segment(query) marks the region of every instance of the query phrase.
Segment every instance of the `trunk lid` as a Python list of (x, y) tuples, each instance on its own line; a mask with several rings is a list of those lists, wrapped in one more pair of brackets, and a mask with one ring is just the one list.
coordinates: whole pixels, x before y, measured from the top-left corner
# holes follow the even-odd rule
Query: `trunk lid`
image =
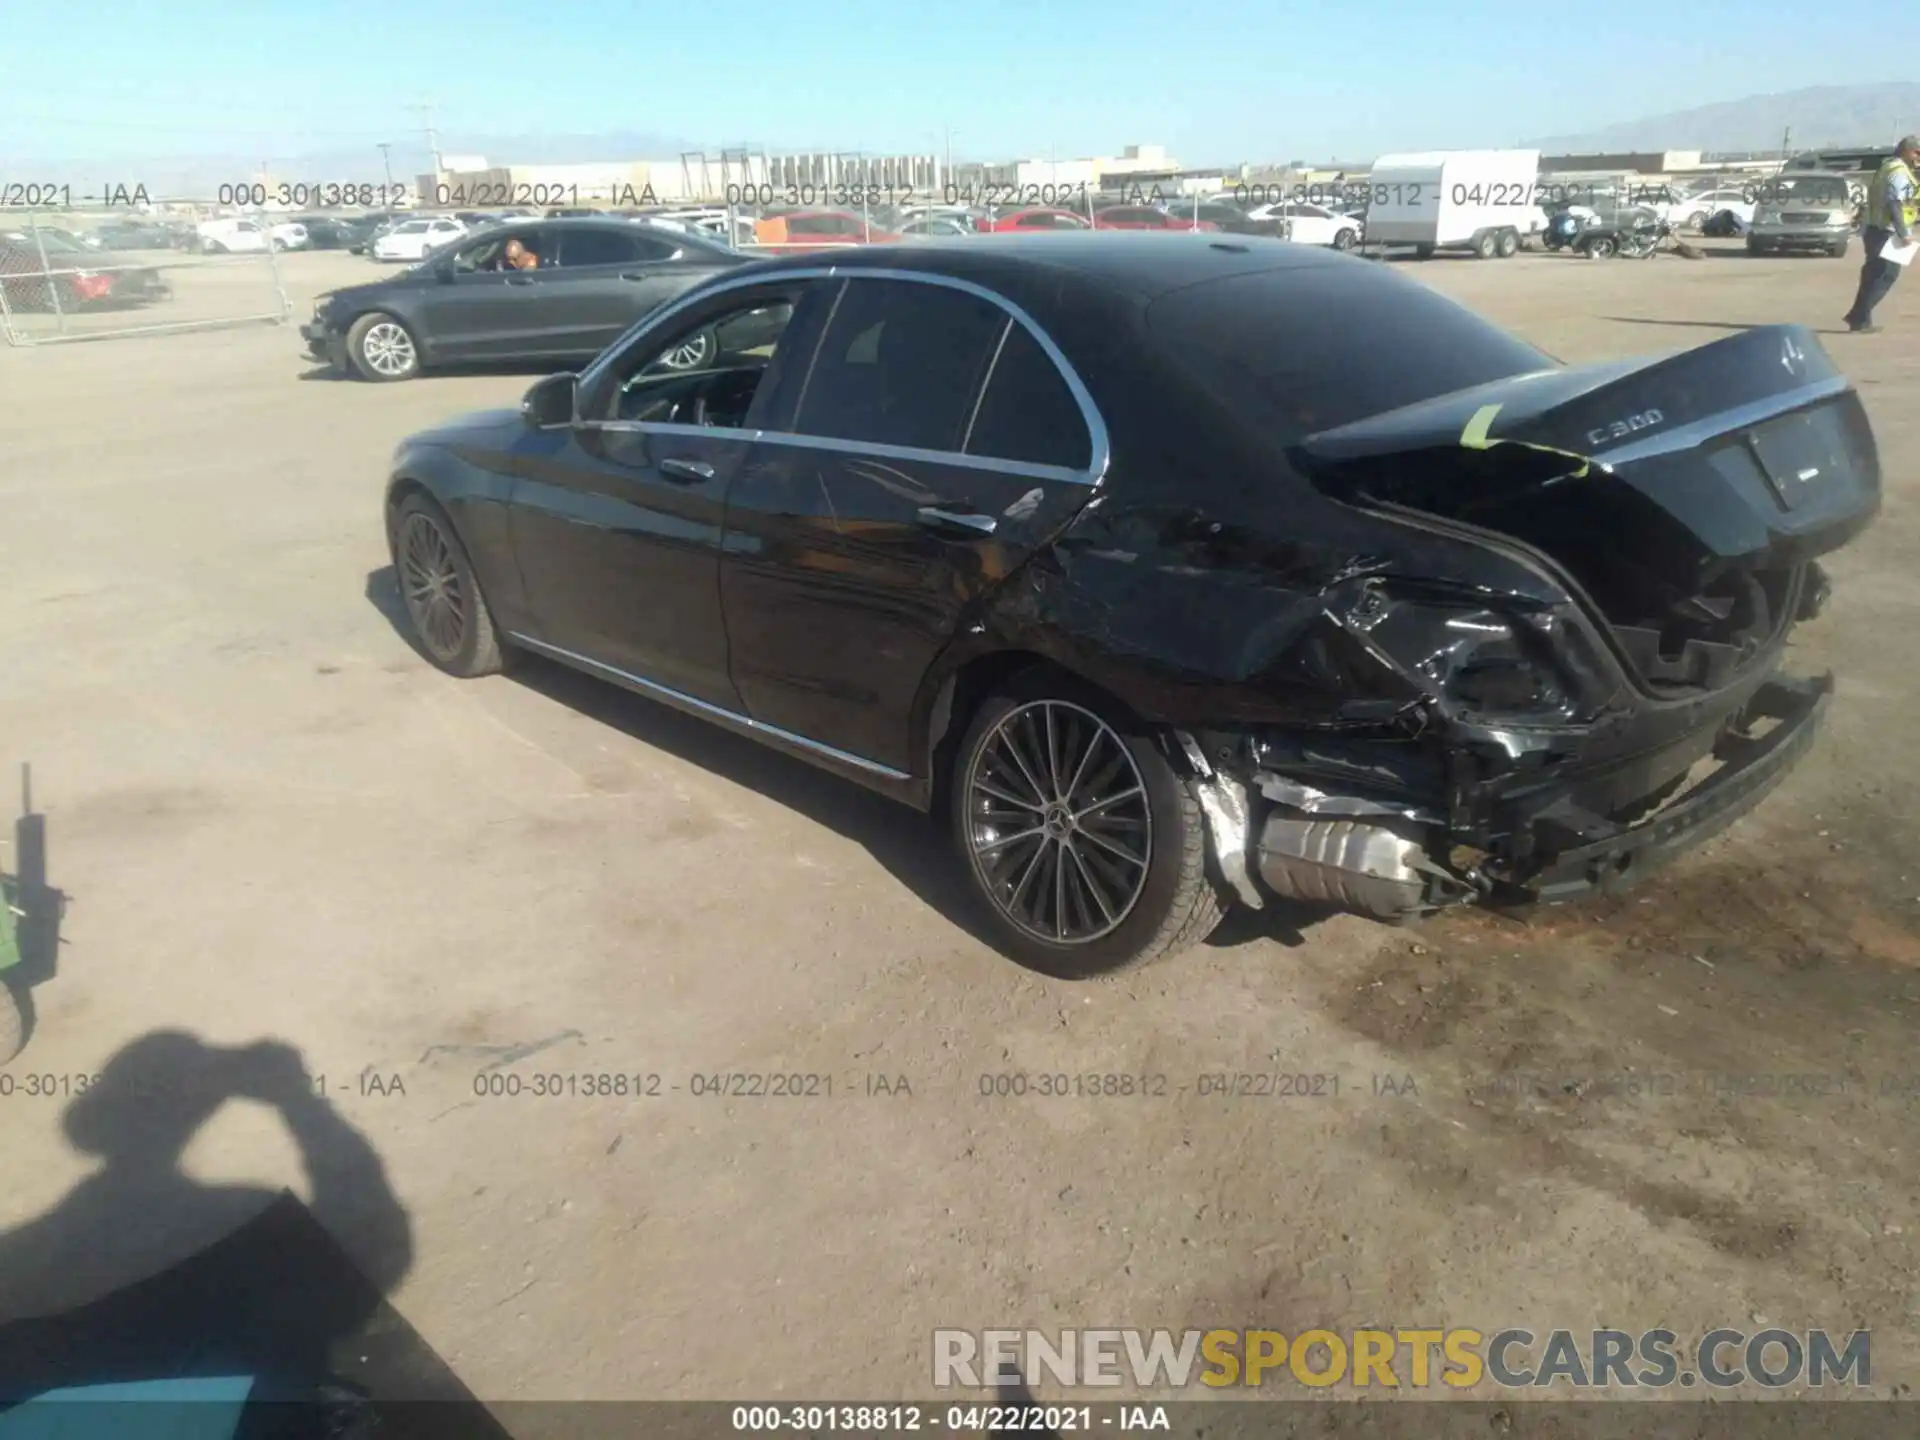
[(1852, 540), (1877, 514), (1882, 486), (1877, 449), (1860, 399), (1807, 328), (1767, 325), (1680, 354), (1551, 370), (1495, 381), (1312, 435), (1295, 448), (1295, 459), (1322, 490), (1353, 503), (1398, 505), (1493, 531), (1540, 551), (1579, 583), (1650, 681), (1712, 685), (1784, 631), (1794, 617), (1807, 562)]

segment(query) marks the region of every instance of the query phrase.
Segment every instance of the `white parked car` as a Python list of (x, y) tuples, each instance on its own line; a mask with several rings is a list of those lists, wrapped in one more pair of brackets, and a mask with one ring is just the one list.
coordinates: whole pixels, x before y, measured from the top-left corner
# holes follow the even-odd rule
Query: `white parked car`
[(310, 244), (310, 238), (303, 224), (288, 222), (269, 224), (263, 220), (251, 218), (224, 218), (201, 222), (195, 226), (198, 249), (205, 253), (259, 253), (268, 249), (285, 250), (304, 248)]
[(1712, 215), (1729, 210), (1744, 224), (1749, 225), (1753, 222), (1756, 206), (1756, 185), (1744, 186), (1723, 186), (1687, 196), (1666, 205), (1663, 218), (1677, 229), (1698, 231)]
[(442, 217), (405, 221), (377, 239), (372, 246), (372, 258), (381, 261), (419, 261), (429, 252), (466, 234), (468, 229), (458, 220)]
[(264, 252), (269, 246), (268, 229), (258, 220), (226, 218), (205, 221), (195, 225), (197, 249), (210, 254)]
[(1262, 205), (1249, 212), (1247, 219), (1258, 222), (1281, 221), (1286, 226), (1284, 236), (1294, 243), (1352, 249), (1362, 238), (1362, 222), (1352, 216), (1338, 213), (1328, 207), (1302, 202), (1286, 202)]

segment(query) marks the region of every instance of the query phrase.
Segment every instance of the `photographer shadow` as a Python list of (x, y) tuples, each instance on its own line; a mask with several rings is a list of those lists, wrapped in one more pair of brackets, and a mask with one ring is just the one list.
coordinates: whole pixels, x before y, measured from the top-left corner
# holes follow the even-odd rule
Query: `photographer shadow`
[[(275, 1041), (224, 1050), (183, 1031), (154, 1031), (119, 1050), (62, 1116), (65, 1136), (76, 1150), (102, 1163), (52, 1208), (0, 1237), (0, 1412), (53, 1389), (243, 1377), (252, 1381), (247, 1413), (303, 1413), (334, 1435), (369, 1433), (378, 1406), (393, 1401), (441, 1401), (450, 1434), (503, 1435), (464, 1386), (384, 1299), (413, 1264), (412, 1226), (370, 1142), (335, 1110), (292, 1047)], [(181, 1158), (202, 1126), (234, 1099), (272, 1106), (297, 1146), (313, 1197), (310, 1208), (287, 1190), (203, 1183), (182, 1171)]]

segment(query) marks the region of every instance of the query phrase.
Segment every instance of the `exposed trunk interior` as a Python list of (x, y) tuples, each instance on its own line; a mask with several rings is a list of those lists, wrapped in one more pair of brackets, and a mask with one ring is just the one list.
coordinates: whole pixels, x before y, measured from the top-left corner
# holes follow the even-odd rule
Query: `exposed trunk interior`
[(1773, 647), (1793, 621), (1819, 600), (1815, 558), (1851, 540), (1878, 512), (1881, 482), (1878, 457), (1862, 405), (1808, 331), (1765, 326), (1669, 358), (1549, 372), (1486, 385), (1311, 436), (1293, 450), (1293, 459), (1323, 492), (1349, 503), (1400, 506), (1496, 532), (1549, 557), (1584, 590), (1646, 685), (1681, 690), (1720, 688)]
[(1593, 467), (1578, 477), (1569, 459), (1515, 446), (1483, 451), (1445, 447), (1342, 466), (1335, 488), (1349, 501), (1390, 503), (1475, 525), (1521, 542), (1551, 558), (1585, 590), (1645, 680), (1656, 687), (1713, 688), (1726, 684), (1777, 638), (1796, 612), (1802, 565), (1714, 556), (1667, 510), (1620, 476)]

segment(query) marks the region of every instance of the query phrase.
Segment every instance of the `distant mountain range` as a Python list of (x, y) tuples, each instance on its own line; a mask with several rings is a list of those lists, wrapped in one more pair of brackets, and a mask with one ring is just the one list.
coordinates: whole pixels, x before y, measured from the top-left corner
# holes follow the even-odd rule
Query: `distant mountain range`
[(1525, 143), (1555, 154), (1637, 152), (1683, 149), (1734, 152), (1778, 151), (1788, 130), (1793, 151), (1853, 146), (1890, 145), (1904, 134), (1920, 130), (1920, 82), (1903, 81), (1853, 86), (1819, 86), (1775, 94), (1758, 95), (1610, 125), (1586, 133), (1545, 137)]

